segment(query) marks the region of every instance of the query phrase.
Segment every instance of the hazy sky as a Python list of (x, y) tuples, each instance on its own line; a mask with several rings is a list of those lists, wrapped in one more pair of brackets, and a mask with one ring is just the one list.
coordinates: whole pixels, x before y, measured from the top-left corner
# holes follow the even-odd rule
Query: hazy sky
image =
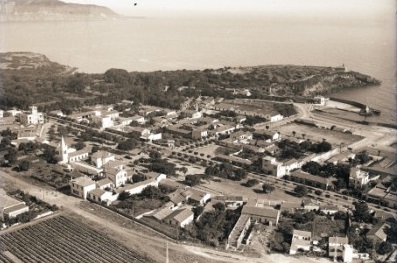
[[(396, 9), (395, 6), (395, 0), (62, 0), (66, 2), (101, 5), (109, 7), (118, 13), (125, 15), (144, 16), (157, 13), (168, 14), (178, 12), (187, 14), (191, 12), (208, 13), (237, 13), (241, 14), (258, 13), (279, 13), (288, 14), (293, 13), (300, 14), (334, 16), (372, 16), (370, 17), (381, 15), (395, 16)], [(136, 7), (133, 3), (137, 3)]]

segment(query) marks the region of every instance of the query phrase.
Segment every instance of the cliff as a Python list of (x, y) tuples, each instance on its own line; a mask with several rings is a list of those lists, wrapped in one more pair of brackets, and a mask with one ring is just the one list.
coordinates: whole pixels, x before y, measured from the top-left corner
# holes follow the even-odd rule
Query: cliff
[(88, 5), (67, 3), (57, 0), (2, 0), (0, 3), (0, 21), (46, 21), (69, 20), (79, 20), (83, 19), (94, 20), (111, 19), (119, 17), (116, 13), (109, 9), (110, 8), (94, 5)]

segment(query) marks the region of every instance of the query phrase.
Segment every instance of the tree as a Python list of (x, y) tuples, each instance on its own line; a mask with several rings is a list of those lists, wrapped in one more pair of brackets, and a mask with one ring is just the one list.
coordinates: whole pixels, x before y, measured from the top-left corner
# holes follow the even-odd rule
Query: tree
[(360, 201), (354, 203), (354, 210), (353, 215), (356, 221), (360, 222), (364, 222), (368, 223), (372, 221), (372, 217), (370, 214), (369, 208), (367, 203), (365, 202)]
[(259, 182), (259, 180), (255, 179), (249, 179), (245, 184), (245, 186), (250, 187), (257, 185)]
[(27, 161), (26, 160), (22, 161), (19, 165), (19, 171), (28, 171), (29, 169), (30, 163)]
[(127, 139), (127, 140), (120, 142), (117, 147), (120, 150), (129, 151), (133, 149), (137, 144), (137, 142), (135, 140), (131, 139)]
[(196, 174), (188, 174), (190, 175), (186, 175), (185, 179), (185, 183), (190, 186), (193, 186), (199, 184), (201, 180), (201, 176)]
[(393, 250), (393, 248), (390, 242), (384, 241), (381, 243), (380, 243), (376, 251), (378, 254), (383, 255), (391, 253)]
[(153, 199), (154, 198), (159, 198), (163, 196), (163, 195), (160, 189), (156, 187), (152, 186), (146, 186), (148, 187), (144, 188), (140, 195), (145, 197)]
[(77, 142), (74, 146), (76, 149), (77, 150), (81, 150), (85, 148), (86, 146), (86, 144), (85, 143), (80, 141), (81, 142)]
[(226, 210), (225, 204), (220, 202), (219, 202), (215, 204), (214, 203), (213, 208), (217, 211), (221, 211), (221, 212)]
[(128, 199), (131, 195), (129, 192), (125, 191), (124, 191), (120, 193), (118, 197), (118, 200), (122, 201)]
[(5, 156), (4, 154), (4, 159), (8, 161), (10, 165), (11, 164), (14, 164), (17, 160), (17, 155), (18, 151), (14, 147), (10, 147), (8, 148), (8, 152)]
[(192, 210), (194, 214), (194, 219), (198, 219), (196, 218), (203, 213), (204, 209), (204, 207), (202, 206), (194, 206)]
[(149, 157), (152, 159), (161, 159), (161, 153), (159, 151), (153, 150), (151, 152), (150, 150)]
[(294, 190), (294, 191), (298, 197), (302, 197), (307, 195), (308, 191), (307, 187), (302, 185), (299, 185), (295, 187)]
[(293, 136), (295, 137), (296, 135), (296, 131), (292, 131)]
[(275, 187), (269, 184), (265, 183), (263, 183), (262, 188), (264, 193), (270, 193), (275, 190)]
[(145, 176), (142, 174), (135, 174), (132, 176), (132, 180), (134, 183), (143, 181), (145, 180)]
[(309, 173), (313, 175), (318, 175), (320, 173), (321, 165), (318, 163), (313, 161), (309, 161), (302, 166), (302, 170)]

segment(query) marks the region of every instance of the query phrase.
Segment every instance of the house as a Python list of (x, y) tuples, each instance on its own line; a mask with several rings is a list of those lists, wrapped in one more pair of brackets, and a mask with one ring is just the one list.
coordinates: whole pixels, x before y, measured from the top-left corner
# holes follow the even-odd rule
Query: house
[(271, 112), (267, 114), (266, 113), (266, 117), (270, 122), (274, 122), (282, 120), (284, 117), (283, 115), (279, 114), (280, 113), (273, 111), (275, 112)]
[(232, 164), (240, 166), (248, 166), (252, 165), (252, 161), (235, 156), (231, 155), (227, 155), (219, 154), (215, 157), (225, 162), (229, 162)]
[(94, 201), (98, 202), (113, 201), (117, 200), (118, 195), (115, 197), (113, 197), (113, 193), (109, 191), (107, 191), (98, 188), (93, 190), (88, 193), (88, 198)]
[(87, 149), (82, 149), (68, 154), (69, 161), (68, 162), (68, 163), (77, 162), (84, 160), (87, 160), (89, 157), (89, 153)]
[[(173, 207), (179, 207), (186, 202), (187, 198), (182, 193), (186, 190), (182, 189), (179, 189), (172, 193), (168, 194), (169, 201), (173, 203)], [(167, 181), (169, 181), (168, 179)]]
[(91, 155), (91, 160), (95, 165), (97, 168), (101, 168), (105, 165), (110, 161), (115, 161), (115, 155), (109, 152), (103, 151), (102, 150), (96, 152)]
[(186, 138), (191, 138), (192, 134), (192, 131), (187, 130), (183, 129), (181, 129), (179, 125), (173, 125), (171, 126), (167, 126), (166, 129), (170, 134), (175, 134), (173, 135), (180, 136)]
[(125, 186), (121, 187), (116, 190), (117, 193), (126, 192), (130, 193), (132, 195), (136, 194), (140, 194), (145, 188), (149, 186), (158, 187), (160, 181), (166, 179), (166, 175), (165, 174), (153, 173), (149, 173), (145, 175), (150, 179), (131, 184), (126, 184)]
[(296, 230), (294, 228), (293, 232), (289, 255), (293, 255), (300, 251), (308, 251), (311, 249), (312, 233), (308, 231)]
[(184, 208), (186, 209), (181, 209), (174, 211), (163, 220), (164, 221), (169, 224), (178, 226), (182, 228), (184, 228), (184, 227), (192, 222), (194, 218), (194, 214), (190, 209)]
[(0, 216), (1, 220), (13, 218), (21, 214), (29, 211), (29, 207), (27, 206), (25, 202), (21, 201), (7, 195), (5, 191), (2, 189), (0, 189)]
[(327, 188), (332, 187), (332, 181), (334, 181), (330, 178), (326, 178), (318, 176), (315, 176), (305, 172), (300, 171), (302, 170), (297, 170), (292, 172), (291, 171), (290, 177), (292, 181), (294, 181), (308, 185), (324, 189), (329, 189)]
[(298, 210), (302, 210), (303, 208), (303, 206), (301, 202), (283, 202), (280, 206), (280, 211), (287, 211), (291, 213), (295, 213)]
[(202, 112), (201, 112), (196, 109), (197, 110), (186, 110), (182, 111), (183, 116), (185, 116), (187, 118), (193, 119), (197, 119), (202, 117)]
[(320, 208), (320, 203), (314, 200), (310, 199), (307, 199), (302, 202), (303, 204), (303, 209), (307, 211), (318, 211)]
[(242, 206), (246, 201), (246, 199), (242, 196), (216, 196), (212, 199), (216, 202), (220, 202), (224, 203), (227, 208), (237, 208)]
[(347, 263), (351, 263), (353, 261), (353, 257), (354, 253), (353, 248), (352, 246), (348, 244), (344, 244), (343, 249), (343, 254), (342, 256), (343, 262)]
[(251, 132), (247, 131), (238, 130), (240, 131), (235, 132), (230, 135), (230, 137), (233, 141), (248, 140), (252, 140), (253, 136), (254, 135)]
[(293, 158), (285, 162), (280, 162), (276, 161), (276, 158), (269, 156), (267, 156), (262, 159), (262, 169), (269, 174), (274, 176), (278, 178), (282, 178), (284, 175), (288, 175), (290, 174), (292, 170), (297, 169), (299, 165), (297, 160)]
[(34, 124), (32, 125), (40, 124), (44, 123), (44, 117), (43, 113), (39, 112), (38, 111), (36, 106), (31, 106), (30, 108), (30, 112), (28, 113), (24, 113), (20, 114), (20, 122), (25, 125), (29, 125)]
[(387, 239), (387, 231), (390, 227), (391, 226), (387, 223), (385, 222), (380, 222), (372, 228), (367, 232), (366, 237), (376, 242), (382, 241), (386, 241)]
[(164, 146), (172, 148), (175, 146), (175, 140), (160, 139), (160, 140), (155, 141), (155, 143), (161, 146)]
[(350, 186), (354, 186), (356, 188), (361, 188), (366, 185), (371, 181), (373, 181), (379, 179), (379, 175), (375, 176), (370, 176), (369, 172), (361, 170), (359, 167), (353, 167), (351, 168), (350, 169), (349, 182)]
[(277, 141), (281, 140), (281, 133), (277, 131), (274, 132), (265, 130), (258, 130), (253, 133), (253, 137), (254, 139), (263, 140), (270, 143), (271, 142)]
[(336, 214), (339, 210), (339, 208), (335, 205), (331, 205), (323, 204), (325, 205), (320, 205), (320, 211), (326, 214), (327, 215), (331, 215)]
[(96, 189), (96, 183), (92, 179), (85, 177), (77, 177), (79, 178), (72, 179), (69, 183), (69, 184), (71, 188), (71, 193), (83, 199), (87, 199), (88, 193), (93, 190)]
[(132, 179), (132, 175), (128, 173), (124, 166), (124, 163), (123, 163), (119, 161), (115, 161), (111, 160), (105, 164), (104, 169), (103, 171), (105, 176), (111, 180), (116, 188), (121, 186), (125, 184)]
[(204, 126), (198, 127), (193, 129), (192, 132), (192, 139), (197, 140), (204, 138), (206, 138), (208, 136), (208, 132), (207, 127), (205, 124)]
[(348, 239), (345, 235), (345, 237), (329, 237), (328, 246), (328, 256), (331, 257), (338, 258), (336, 257), (341, 257), (343, 254), (343, 246), (346, 244), (348, 244)]
[(191, 188), (187, 188), (183, 193), (182, 191), (182, 195), (185, 196), (188, 201), (196, 205), (202, 205), (206, 204), (209, 199), (211, 198), (211, 194), (195, 189)]
[(251, 219), (257, 221), (261, 223), (268, 223), (269, 225), (273, 225), (277, 226), (280, 215), (280, 211), (274, 209), (262, 207), (253, 206), (249, 205), (245, 205), (242, 210), (242, 215), (249, 215)]
[(101, 129), (109, 128), (114, 126), (114, 122), (111, 116), (93, 116), (92, 118), (92, 122), (96, 124), (98, 124)]
[(145, 119), (144, 117), (139, 115), (136, 115), (131, 118), (131, 122), (136, 122), (141, 125), (144, 124), (145, 124)]
[(6, 116), (10, 116), (15, 117), (23, 113), (22, 112), (21, 110), (18, 110), (14, 108), (15, 109), (9, 110), (6, 111)]
[(241, 215), (230, 233), (229, 236), (227, 240), (227, 244), (226, 249), (230, 247), (237, 249), (241, 246), (243, 240), (251, 226), (251, 220), (250, 216), (246, 215)]
[(112, 182), (109, 178), (106, 178), (102, 179), (96, 182), (96, 186), (98, 189), (102, 189), (103, 190), (107, 188), (113, 188), (115, 186), (113, 182), (113, 180)]

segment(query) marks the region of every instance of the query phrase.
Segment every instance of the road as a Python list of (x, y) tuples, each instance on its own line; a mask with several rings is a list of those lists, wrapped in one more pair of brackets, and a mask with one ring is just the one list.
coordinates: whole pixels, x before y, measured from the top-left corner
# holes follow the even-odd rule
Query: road
[[(0, 175), (2, 179), (1, 184), (10, 184), (17, 188), (21, 189), (51, 204), (58, 205), (63, 210), (77, 214), (90, 222), (96, 228), (107, 233), (137, 251), (143, 251), (155, 260), (159, 262), (165, 262), (164, 244), (168, 241), (170, 252), (175, 263), (181, 262), (194, 262), (198, 263), (221, 262), (228, 262), (232, 263), (239, 262), (266, 262), (273, 263), (282, 262), (299, 263), (307, 262), (307, 259), (292, 258), (281, 255), (270, 255), (264, 254), (259, 258), (248, 257), (241, 254), (234, 254), (209, 248), (176, 243), (164, 238), (158, 237), (158, 235), (148, 235), (148, 231), (139, 231), (135, 229), (126, 228), (113, 221), (109, 221), (106, 217), (97, 216), (81, 206), (80, 203), (85, 202), (78, 198), (60, 193), (53, 190), (46, 186), (33, 185), (9, 174), (5, 170), (0, 170)], [(113, 216), (121, 217), (125, 220), (129, 220), (115, 213), (111, 212)], [(187, 260), (194, 254), (194, 261)], [(326, 260), (322, 262), (330, 262)]]

